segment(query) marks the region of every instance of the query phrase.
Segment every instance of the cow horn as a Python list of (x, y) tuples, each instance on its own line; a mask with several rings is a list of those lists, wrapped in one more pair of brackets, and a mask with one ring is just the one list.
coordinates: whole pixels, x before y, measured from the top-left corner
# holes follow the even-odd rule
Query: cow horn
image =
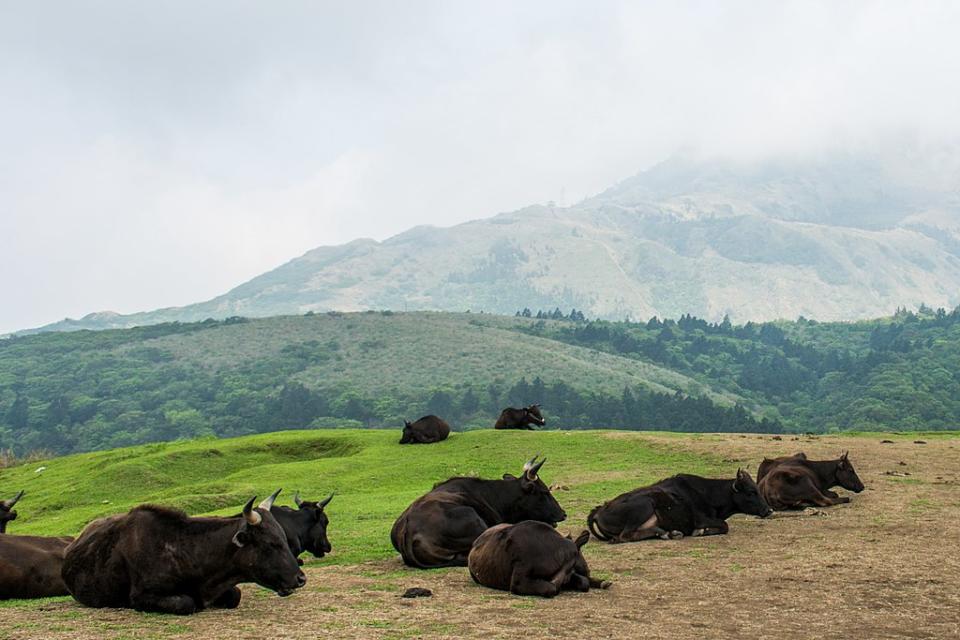
[(539, 453), (524, 465), (524, 472), (527, 478), (534, 481), (537, 477), (538, 472), (545, 462), (547, 458), (544, 458), (538, 462), (535, 462), (540, 455)]
[(8, 510), (12, 509), (25, 493), (22, 489), (14, 498), (4, 501), (0, 502), (4, 508)]
[(258, 508), (270, 511), (273, 505), (275, 500), (282, 490), (282, 488), (277, 490), (267, 498), (259, 504)]
[(246, 523), (252, 526), (256, 526), (260, 524), (262, 520), (261, 515), (255, 511), (254, 512), (253, 506), (256, 496), (254, 496), (246, 503), (243, 509), (243, 516), (245, 519)]
[(334, 496), (334, 492), (332, 492), (326, 499), (318, 503), (318, 505), (321, 509), (325, 507), (331, 501)]
[(300, 497), (299, 491), (296, 491), (294, 497), (294, 502), (298, 508), (302, 506), (303, 502)]

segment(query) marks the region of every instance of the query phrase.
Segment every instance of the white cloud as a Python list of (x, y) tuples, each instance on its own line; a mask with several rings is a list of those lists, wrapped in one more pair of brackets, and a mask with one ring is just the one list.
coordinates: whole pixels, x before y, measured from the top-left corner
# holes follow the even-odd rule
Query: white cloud
[(168, 3), (148, 5), (116, 1), (91, 4), (7, 3), (0, 26), (0, 179), (0, 332), (102, 309), (132, 311), (208, 298), (315, 246), (366, 236), (383, 238), (418, 223), (451, 224), (540, 201), (583, 198), (681, 148), (749, 157), (784, 151), (813, 151), (835, 144), (861, 145), (893, 132), (935, 141), (960, 136), (960, 7), (954, 3), (704, 2), (349, 3)]

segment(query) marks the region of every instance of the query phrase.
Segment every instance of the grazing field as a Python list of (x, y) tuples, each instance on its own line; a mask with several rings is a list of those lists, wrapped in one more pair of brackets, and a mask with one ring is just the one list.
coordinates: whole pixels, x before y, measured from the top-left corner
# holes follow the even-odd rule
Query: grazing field
[[(399, 432), (334, 430), (280, 433), (230, 440), (200, 440), (73, 456), (0, 471), (0, 494), (27, 490), (10, 533), (72, 534), (90, 519), (148, 501), (177, 505), (192, 513), (236, 513), (246, 498), (282, 487), (287, 502), (295, 489), (312, 498), (337, 490), (329, 509), (332, 555), (307, 564), (308, 586), (285, 600), (250, 584), (243, 587), (244, 602), (234, 611), (212, 610), (187, 618), (83, 608), (68, 598), (0, 604), (0, 638), (115, 638), (514, 637), (535, 632), (538, 636), (610, 638), (738, 638), (787, 637), (940, 638), (960, 635), (960, 557), (954, 548), (960, 536), (960, 437), (954, 434), (828, 436), (686, 435), (608, 431), (512, 433), (485, 431), (453, 434), (447, 442), (420, 447), (398, 447)], [(584, 550), (594, 574), (615, 582), (611, 590), (562, 595), (554, 600), (519, 597), (475, 586), (464, 569), (421, 571), (402, 566), (387, 537), (394, 518), (410, 501), (450, 475), (518, 473), (524, 460), (541, 451), (549, 458), (541, 473), (569, 514), (560, 531), (580, 532), (590, 507), (622, 491), (680, 471), (731, 477), (739, 465), (754, 472), (762, 457), (805, 451), (813, 458), (834, 457), (846, 448), (867, 488), (848, 505), (758, 519), (735, 515), (729, 536), (615, 545), (591, 541)], [(432, 588), (434, 597), (410, 600), (398, 597), (407, 587)]]

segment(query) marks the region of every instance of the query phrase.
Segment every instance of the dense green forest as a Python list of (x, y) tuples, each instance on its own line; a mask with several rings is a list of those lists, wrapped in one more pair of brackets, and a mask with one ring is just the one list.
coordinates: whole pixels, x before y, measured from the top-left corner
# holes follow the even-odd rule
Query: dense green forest
[(550, 428), (600, 428), (764, 432), (863, 429), (895, 430), (956, 428), (960, 422), (960, 311), (922, 309), (917, 313), (901, 311), (891, 318), (858, 323), (819, 323), (809, 320), (756, 324), (709, 323), (691, 316), (640, 323), (588, 321), (581, 312), (520, 312), (516, 318), (475, 314), (370, 312), (166, 324), (122, 330), (51, 333), (0, 339), (0, 447), (21, 455), (38, 450), (65, 453), (208, 435), (233, 436), (304, 427), (396, 427), (427, 412), (445, 416), (458, 430), (490, 426), (503, 406), (542, 403)]

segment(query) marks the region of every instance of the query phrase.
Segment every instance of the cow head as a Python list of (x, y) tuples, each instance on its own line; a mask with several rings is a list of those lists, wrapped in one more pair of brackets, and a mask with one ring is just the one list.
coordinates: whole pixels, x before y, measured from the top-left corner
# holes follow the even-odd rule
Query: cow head
[(857, 474), (852, 464), (848, 459), (848, 452), (844, 452), (837, 462), (836, 475), (835, 479), (837, 484), (848, 490), (858, 493), (864, 490), (864, 486)]
[(536, 520), (554, 525), (566, 519), (566, 514), (552, 495), (548, 487), (539, 477), (538, 472), (545, 462), (545, 458), (537, 462), (538, 454), (524, 465), (521, 477), (517, 478), (509, 474), (504, 474), (503, 479), (516, 482), (519, 486), (519, 496), (511, 506), (511, 522), (517, 522), (524, 520)]
[(17, 517), (17, 512), (13, 508), (25, 493), (21, 490), (16, 496), (8, 500), (0, 501), (0, 534), (5, 533), (6, 529), (7, 523), (16, 519)]
[(405, 420), (401, 439), (398, 443), (403, 444), (409, 443), (413, 441), (412, 434), (412, 424), (408, 421)]
[(524, 408), (525, 417), (531, 422), (540, 426), (544, 426), (546, 422), (541, 413), (539, 404), (535, 404)]
[(308, 514), (310, 521), (310, 526), (303, 541), (304, 549), (320, 559), (333, 549), (327, 537), (327, 528), (330, 522), (325, 512), (325, 507), (333, 499), (333, 494), (321, 501), (305, 501), (300, 499), (299, 492), (294, 495), (294, 501), (300, 513)]
[(767, 517), (772, 515), (773, 511), (761, 495), (756, 484), (748, 472), (738, 468), (737, 474), (732, 486), (733, 501), (739, 512), (760, 517)]
[(270, 512), (273, 502), (281, 490), (277, 491), (254, 508), (255, 497), (250, 499), (244, 506), (239, 526), (232, 540), (237, 549), (234, 556), (234, 562), (246, 572), (246, 578), (283, 596), (289, 595), (296, 589), (305, 585), (306, 579), (290, 549), (283, 529)]

